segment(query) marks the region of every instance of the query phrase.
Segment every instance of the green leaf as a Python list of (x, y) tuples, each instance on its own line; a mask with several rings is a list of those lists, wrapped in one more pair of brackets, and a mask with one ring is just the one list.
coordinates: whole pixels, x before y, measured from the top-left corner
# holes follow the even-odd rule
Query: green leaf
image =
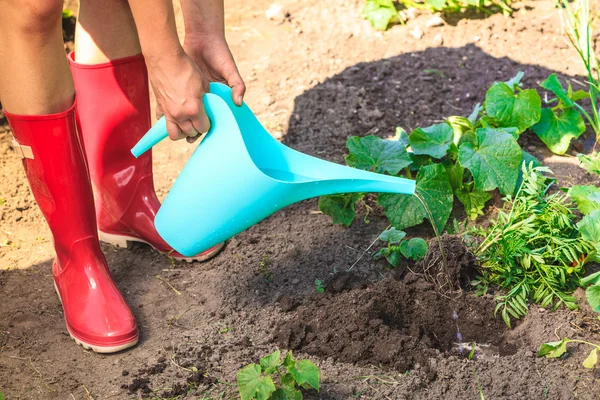
[(280, 358), (281, 353), (279, 349), (273, 353), (260, 359), (260, 365), (263, 372), (269, 373), (273, 373), (279, 365), (281, 361)]
[(280, 381), (282, 386), (284, 387), (293, 388), (291, 389), (295, 388), (296, 384), (296, 382), (294, 378), (290, 373), (285, 373), (287, 374), (282, 375)]
[(375, 29), (381, 30), (385, 31), (390, 23), (395, 21), (400, 16), (392, 0), (367, 0), (360, 16), (368, 20), (369, 20)]
[(585, 124), (583, 118), (578, 110), (574, 108), (569, 108), (564, 110), (558, 115), (549, 108), (543, 108), (541, 118), (537, 124), (531, 128), (537, 135), (548, 147), (553, 153), (561, 155), (565, 153), (568, 149), (572, 139), (577, 138), (585, 131)]
[(250, 364), (238, 372), (237, 376), (239, 392), (242, 400), (250, 400), (254, 399), (261, 400), (267, 400), (271, 394), (276, 390), (275, 386), (271, 377), (262, 376), (260, 366), (256, 364)]
[(389, 264), (396, 268), (400, 265), (401, 259), (402, 261), (401, 254), (396, 250), (398, 249), (393, 249), (385, 253), (385, 257)]
[(478, 216), (483, 215), (483, 209), (485, 205), (492, 197), (488, 192), (480, 191), (469, 191), (465, 189), (461, 189), (455, 192), (455, 193), (460, 202), (464, 205), (468, 218), (474, 221)]
[(389, 242), (391, 244), (395, 244), (400, 242), (406, 235), (406, 233), (393, 227), (387, 230), (386, 230), (379, 235), (379, 239), (385, 242)]
[(598, 312), (600, 313), (600, 285), (596, 283), (596, 285), (591, 286), (586, 289), (586, 298), (593, 311)]
[(589, 285), (600, 285), (600, 271), (598, 271), (585, 277), (580, 279), (580, 286), (585, 287)]
[(396, 175), (404, 168), (410, 165), (412, 161), (406, 149), (406, 145), (399, 141), (391, 140), (384, 140), (376, 136), (369, 136), (361, 138), (355, 136), (348, 139), (347, 144), (350, 154), (346, 157), (346, 161), (349, 166), (365, 170), (381, 173), (387, 172), (392, 175)]
[(441, 123), (425, 128), (418, 128), (413, 131), (409, 137), (409, 141), (412, 151), (417, 155), (429, 155), (435, 158), (441, 158), (445, 156), (452, 142), (453, 142), (454, 132), (451, 126), (446, 123)]
[(271, 400), (302, 400), (302, 394), (300, 391), (293, 388), (284, 387), (284, 388), (277, 389), (272, 395)]
[(355, 216), (355, 203), (365, 195), (357, 193), (348, 193), (346, 194), (340, 194), (324, 196), (320, 197), (318, 202), (319, 208), (323, 213), (333, 218), (333, 224), (343, 224), (348, 227), (352, 222)]
[(0, 400), (5, 400), (4, 394), (0, 391)]
[(394, 140), (398, 142), (406, 148), (409, 144), (409, 141), (407, 132), (401, 127), (396, 127), (395, 134), (393, 141)]
[(446, 5), (446, 0), (425, 0), (426, 4), (427, 4), (436, 10), (443, 10)]
[(464, 171), (464, 167), (458, 162), (452, 162), (452, 160), (446, 160), (443, 164), (448, 174), (450, 182), (452, 187), (454, 191), (461, 189), (463, 186)]
[(553, 93), (563, 102), (566, 107), (572, 107), (574, 104), (573, 100), (569, 97), (567, 91), (564, 90), (555, 73), (553, 73), (544, 81), (539, 85), (549, 91)]
[(475, 183), (475, 190), (484, 192), (498, 188), (502, 194), (513, 194), (516, 185), (522, 158), (522, 150), (514, 138), (509, 134), (490, 128), (483, 128), (476, 131), (478, 146), (474, 147), (471, 143), (464, 143), (459, 150), (459, 162), (472, 172)]
[[(416, 178), (416, 191), (423, 197), (425, 202), (432, 212), (435, 225), (441, 233), (447, 222), (451, 212), (454, 197), (447, 172), (441, 164), (433, 164), (422, 167), (419, 171)], [(385, 213), (392, 225), (398, 229), (403, 229), (421, 224), (425, 218), (430, 219), (417, 196), (382, 193), (378, 196), (378, 204), (385, 208)]]
[(577, 227), (579, 230), (580, 236), (584, 239), (595, 245), (598, 250), (600, 246), (600, 210), (596, 210), (585, 216), (577, 223)]
[(403, 241), (400, 245), (400, 250), (403, 256), (408, 259), (412, 259), (415, 261), (422, 259), (426, 255), (428, 248), (427, 242), (421, 238), (413, 238), (408, 241)]
[(287, 368), (291, 367), (295, 365), (295, 361), (293, 358), (292, 352), (290, 349), (286, 355), (283, 362), (283, 366)]
[(592, 369), (597, 364), (598, 360), (598, 347), (597, 347), (592, 350), (591, 351), (587, 358), (583, 361), (583, 365), (585, 368)]
[(517, 127), (519, 134), (538, 122), (541, 116), (541, 99), (536, 90), (532, 89), (524, 90), (515, 93), (514, 89), (505, 83), (501, 82), (497, 82), (491, 86), (486, 95), (485, 104), (486, 113), (490, 116), (496, 118), (501, 127)]
[(539, 351), (537, 355), (538, 357), (545, 356), (548, 358), (556, 358), (562, 356), (566, 351), (566, 346), (570, 339), (564, 337), (561, 341), (557, 342), (550, 342), (542, 344)]
[(454, 144), (458, 146), (460, 140), (464, 133), (473, 129), (472, 122), (468, 118), (461, 116), (452, 116), (447, 118), (446, 123), (452, 127), (453, 131), (453, 140)]
[(569, 189), (568, 193), (572, 199), (577, 205), (579, 210), (585, 215), (589, 214), (595, 210), (600, 210), (600, 188), (590, 185), (576, 185)]
[(593, 153), (589, 155), (578, 154), (578, 158), (581, 163), (583, 168), (587, 170), (588, 172), (593, 173), (600, 175), (600, 153)]
[(298, 385), (302, 385), (306, 384), (317, 390), (320, 390), (320, 372), (318, 368), (315, 364), (308, 360), (301, 360), (296, 363), (296, 365), (288, 368), (288, 372), (293, 376), (296, 381)]

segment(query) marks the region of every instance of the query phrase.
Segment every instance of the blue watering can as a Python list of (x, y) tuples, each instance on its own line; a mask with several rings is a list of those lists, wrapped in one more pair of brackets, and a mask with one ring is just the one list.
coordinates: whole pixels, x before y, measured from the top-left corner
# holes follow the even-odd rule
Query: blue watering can
[[(210, 83), (210, 93), (204, 94), (204, 106), (211, 123), (211, 128), (190, 158), (172, 187), (156, 216), (154, 223), (159, 235), (174, 249), (188, 258), (230, 238), (257, 223), (273, 213), (295, 202), (322, 195), (355, 192), (381, 192), (407, 194), (414, 194), (415, 182), (407, 179), (369, 172), (329, 162), (298, 152), (278, 142), (266, 131), (246, 104), (236, 107), (231, 98), (231, 89), (224, 84)], [(137, 157), (168, 136), (164, 116), (150, 130), (131, 151)]]

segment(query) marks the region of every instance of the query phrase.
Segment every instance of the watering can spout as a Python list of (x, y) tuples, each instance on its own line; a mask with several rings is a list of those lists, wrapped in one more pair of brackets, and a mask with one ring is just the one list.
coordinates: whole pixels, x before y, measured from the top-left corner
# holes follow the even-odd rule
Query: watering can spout
[(165, 118), (163, 115), (157, 122), (141, 139), (131, 150), (132, 154), (137, 158), (143, 154), (151, 148), (162, 140), (168, 137)]
[[(174, 250), (187, 257), (193, 256), (236, 235), (282, 208), (301, 200), (324, 195), (354, 192), (382, 192), (412, 195), (415, 191), (415, 181), (361, 170), (326, 161), (294, 150), (275, 140), (262, 126), (247, 105), (237, 106), (232, 101), (231, 89), (221, 84), (211, 83), (210, 90), (204, 97), (204, 106), (211, 123), (211, 128), (197, 147), (172, 187), (157, 214), (154, 223), (158, 233)], [(136, 145), (131, 151), (137, 157), (168, 136), (164, 116)]]

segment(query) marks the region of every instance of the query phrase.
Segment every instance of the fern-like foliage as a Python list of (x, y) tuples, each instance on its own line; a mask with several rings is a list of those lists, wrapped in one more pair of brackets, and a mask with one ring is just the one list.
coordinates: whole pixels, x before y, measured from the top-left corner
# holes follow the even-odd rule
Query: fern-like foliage
[(516, 195), (505, 197), (505, 207), (487, 229), (474, 229), (470, 232), (485, 238), (475, 251), (482, 265), (482, 276), (473, 283), (479, 292), (484, 293), (492, 286), (498, 287), (503, 294), (496, 296), (497, 305), (495, 313), (500, 313), (506, 324), (510, 327), (510, 317), (517, 319), (527, 314), (528, 302), (534, 302), (542, 307), (555, 309), (563, 305), (570, 309), (577, 308), (575, 298), (570, 295), (578, 286), (579, 279), (583, 272), (583, 260), (587, 254), (593, 250), (593, 245), (581, 237), (575, 224), (575, 209), (568, 196), (561, 192), (549, 194), (549, 189), (554, 182), (549, 176), (551, 172), (548, 168), (522, 165), (523, 181)]

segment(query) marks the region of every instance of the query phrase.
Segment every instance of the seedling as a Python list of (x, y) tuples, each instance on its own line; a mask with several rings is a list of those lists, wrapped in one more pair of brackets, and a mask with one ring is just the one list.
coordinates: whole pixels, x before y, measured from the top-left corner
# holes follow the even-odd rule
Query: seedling
[(322, 280), (316, 279), (314, 283), (315, 284), (315, 288), (317, 292), (317, 293), (321, 293), (325, 292), (325, 288), (324, 284)]
[(379, 239), (388, 243), (387, 247), (381, 249), (373, 256), (375, 259), (385, 257), (388, 262), (394, 267), (398, 267), (402, 258), (418, 261), (422, 259), (426, 255), (428, 248), (427, 242), (421, 238), (413, 238), (409, 240), (405, 240), (406, 233), (393, 227), (386, 230), (379, 235)]
[(5, 397), (2, 391), (0, 391), (0, 400), (5, 400)]
[(281, 352), (278, 350), (273, 353), (261, 359), (259, 364), (250, 364), (238, 372), (237, 377), (239, 392), (242, 400), (283, 400), (288, 399), (299, 400), (303, 398), (300, 388), (320, 390), (320, 372), (317, 366), (308, 360), (294, 360), (290, 351), (281, 362)]
[(545, 343), (541, 345), (537, 355), (539, 357), (545, 356), (548, 358), (558, 358), (562, 356), (567, 352), (567, 343), (581, 343), (592, 347), (592, 349), (587, 357), (582, 364), (585, 368), (592, 369), (595, 367), (598, 362), (598, 353), (600, 350), (600, 345), (582, 340), (570, 339), (565, 337), (561, 341)]
[(266, 254), (265, 254), (259, 264), (259, 266), (258, 271), (263, 275), (263, 279), (265, 283), (271, 283), (274, 281), (274, 277), (273, 273), (269, 271), (269, 267), (271, 266), (271, 261), (268, 255)]

